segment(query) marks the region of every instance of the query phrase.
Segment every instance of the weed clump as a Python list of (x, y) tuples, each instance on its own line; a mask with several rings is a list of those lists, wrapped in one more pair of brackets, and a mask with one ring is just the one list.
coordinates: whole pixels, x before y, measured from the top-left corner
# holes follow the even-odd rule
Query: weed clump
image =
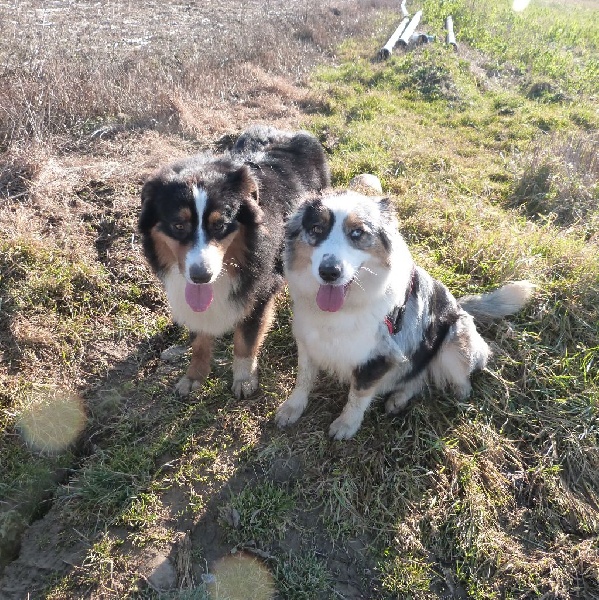
[(415, 58), (408, 67), (408, 75), (405, 87), (412, 88), (426, 100), (431, 101), (442, 99), (453, 102), (459, 101), (461, 97), (455, 78), (451, 70), (446, 63), (440, 63), (431, 59), (425, 52), (421, 56)]
[(471, 84), (465, 81), (471, 79), (468, 73), (462, 72), (461, 67), (454, 54), (440, 47), (425, 47), (401, 54), (395, 55), (388, 67), (384, 67), (372, 75), (369, 85), (390, 92), (404, 91), (419, 99), (429, 102), (442, 100), (454, 105), (466, 101), (466, 88)]
[(560, 103), (565, 101), (568, 99), (565, 93), (553, 82), (545, 80), (538, 80), (524, 86), (524, 88), (526, 97), (531, 100), (536, 100), (545, 103)]
[(549, 138), (545, 136), (533, 143), (531, 149), (522, 157), (518, 158), (520, 175), (516, 182), (510, 197), (510, 204), (523, 209), (529, 217), (555, 220), (556, 225), (565, 228), (579, 223), (588, 238), (597, 233), (597, 204), (599, 200), (599, 139), (593, 134), (580, 134), (575, 137), (566, 137), (556, 134)]
[(295, 505), (294, 497), (285, 490), (267, 482), (258, 486), (248, 487), (232, 499), (230, 505), (223, 507), (223, 514), (226, 522), (229, 522), (232, 526), (231, 536), (242, 542), (247, 542), (251, 540), (262, 541), (281, 538), (287, 526), (289, 512)]

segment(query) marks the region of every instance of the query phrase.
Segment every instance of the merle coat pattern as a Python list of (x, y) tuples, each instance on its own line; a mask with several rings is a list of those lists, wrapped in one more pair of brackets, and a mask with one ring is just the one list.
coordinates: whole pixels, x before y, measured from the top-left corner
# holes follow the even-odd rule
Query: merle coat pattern
[(353, 192), (330, 192), (308, 198), (290, 219), (286, 231), (285, 272), (293, 305), (293, 331), (298, 345), (298, 372), (296, 385), (291, 395), (277, 410), (276, 420), (280, 427), (294, 423), (302, 414), (319, 370), (326, 370), (351, 383), (348, 400), (341, 414), (330, 426), (330, 435), (337, 439), (351, 438), (360, 427), (365, 412), (375, 395), (386, 395), (386, 412), (398, 412), (428, 383), (451, 388), (462, 398), (471, 393), (470, 373), (487, 365), (490, 348), (477, 331), (473, 318), (498, 318), (515, 312), (524, 306), (533, 291), (533, 285), (524, 281), (508, 284), (490, 293), (456, 300), (445, 286), (415, 264), (399, 229), (388, 198), (372, 198)]

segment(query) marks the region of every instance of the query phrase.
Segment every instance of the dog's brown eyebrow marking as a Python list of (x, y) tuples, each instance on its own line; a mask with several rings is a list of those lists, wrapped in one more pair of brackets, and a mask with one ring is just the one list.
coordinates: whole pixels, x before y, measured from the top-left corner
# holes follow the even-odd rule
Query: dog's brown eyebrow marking
[(185, 207), (180, 210), (178, 215), (180, 220), (183, 221), (187, 221), (191, 220), (192, 214), (191, 210), (187, 207)]
[[(351, 213), (344, 219), (343, 226), (344, 233), (350, 240), (353, 245), (363, 250), (367, 250), (376, 255), (380, 254), (380, 257), (383, 263), (388, 262), (388, 257), (386, 252), (379, 252), (378, 245), (379, 240), (374, 236), (375, 232), (375, 227), (370, 220), (362, 216), (358, 213)], [(356, 230), (361, 230), (363, 234), (355, 238), (351, 233)]]
[(346, 218), (344, 222), (344, 227), (347, 232), (351, 231), (355, 229), (362, 229), (367, 228), (366, 224), (363, 219), (361, 219), (356, 213), (350, 213)]
[(209, 226), (213, 226), (217, 223), (224, 221), (224, 218), (221, 212), (217, 211), (214, 211), (209, 214), (207, 221)]

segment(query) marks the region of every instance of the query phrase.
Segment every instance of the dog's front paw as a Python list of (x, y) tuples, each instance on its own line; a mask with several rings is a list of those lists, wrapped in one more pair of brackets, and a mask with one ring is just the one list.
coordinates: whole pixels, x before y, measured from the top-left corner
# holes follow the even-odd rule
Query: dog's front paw
[(330, 436), (337, 440), (349, 439), (353, 437), (360, 427), (362, 421), (358, 419), (351, 419), (346, 415), (342, 415), (335, 420), (331, 425), (329, 431)]
[(288, 426), (296, 422), (302, 414), (305, 408), (305, 402), (303, 399), (299, 399), (292, 394), (287, 400), (280, 405), (276, 412), (275, 419), (276, 424), (281, 428)]
[(247, 398), (253, 394), (258, 389), (259, 385), (257, 373), (250, 375), (245, 375), (242, 377), (234, 378), (233, 384), (231, 389), (234, 395), (237, 399), (242, 399)]
[(255, 360), (248, 358), (240, 358), (235, 355), (233, 363), (233, 384), (231, 389), (234, 395), (238, 399), (242, 399), (247, 398), (253, 394), (258, 388), (258, 372)]
[(198, 389), (202, 385), (203, 381), (199, 380), (192, 379), (187, 376), (183, 376), (179, 381), (175, 387), (176, 392), (181, 396), (185, 396), (189, 395), (191, 391)]

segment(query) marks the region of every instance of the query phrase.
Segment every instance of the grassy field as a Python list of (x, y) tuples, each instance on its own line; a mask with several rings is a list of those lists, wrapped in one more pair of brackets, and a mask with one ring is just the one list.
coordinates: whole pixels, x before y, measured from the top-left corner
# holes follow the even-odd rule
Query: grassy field
[[(423, 9), (421, 28), (437, 40), (376, 61), (377, 53), (400, 20), (397, 2), (256, 1), (136, 6), (128, 2), (46, 4), (34, 0), (0, 4), (0, 441), (0, 598), (305, 599), (368, 598), (599, 599), (599, 7), (592, 1), (535, 0), (520, 13), (507, 2), (451, 0), (408, 2), (409, 10)], [(529, 278), (539, 286), (534, 302), (515, 318), (480, 328), (495, 353), (489, 368), (473, 377), (473, 395), (465, 402), (432, 390), (397, 417), (389, 418), (375, 402), (354, 440), (332, 443), (325, 432), (345, 402), (346, 390), (324, 375), (304, 416), (294, 428), (280, 432), (273, 424), (274, 411), (293, 387), (296, 362), (288, 298), (280, 297), (275, 324), (260, 359), (261, 391), (249, 400), (238, 401), (230, 394), (231, 337), (218, 342), (211, 378), (187, 401), (173, 392), (190, 354), (160, 360), (163, 350), (187, 342), (187, 333), (172, 324), (163, 292), (144, 262), (136, 233), (140, 187), (148, 173), (163, 163), (208, 147), (218, 149), (255, 121), (314, 131), (329, 153), (335, 185), (343, 186), (357, 173), (375, 172), (396, 203), (401, 227), (417, 260), (458, 295), (486, 290), (512, 279)], [(459, 46), (457, 53), (443, 44), (445, 15), (452, 13)]]

